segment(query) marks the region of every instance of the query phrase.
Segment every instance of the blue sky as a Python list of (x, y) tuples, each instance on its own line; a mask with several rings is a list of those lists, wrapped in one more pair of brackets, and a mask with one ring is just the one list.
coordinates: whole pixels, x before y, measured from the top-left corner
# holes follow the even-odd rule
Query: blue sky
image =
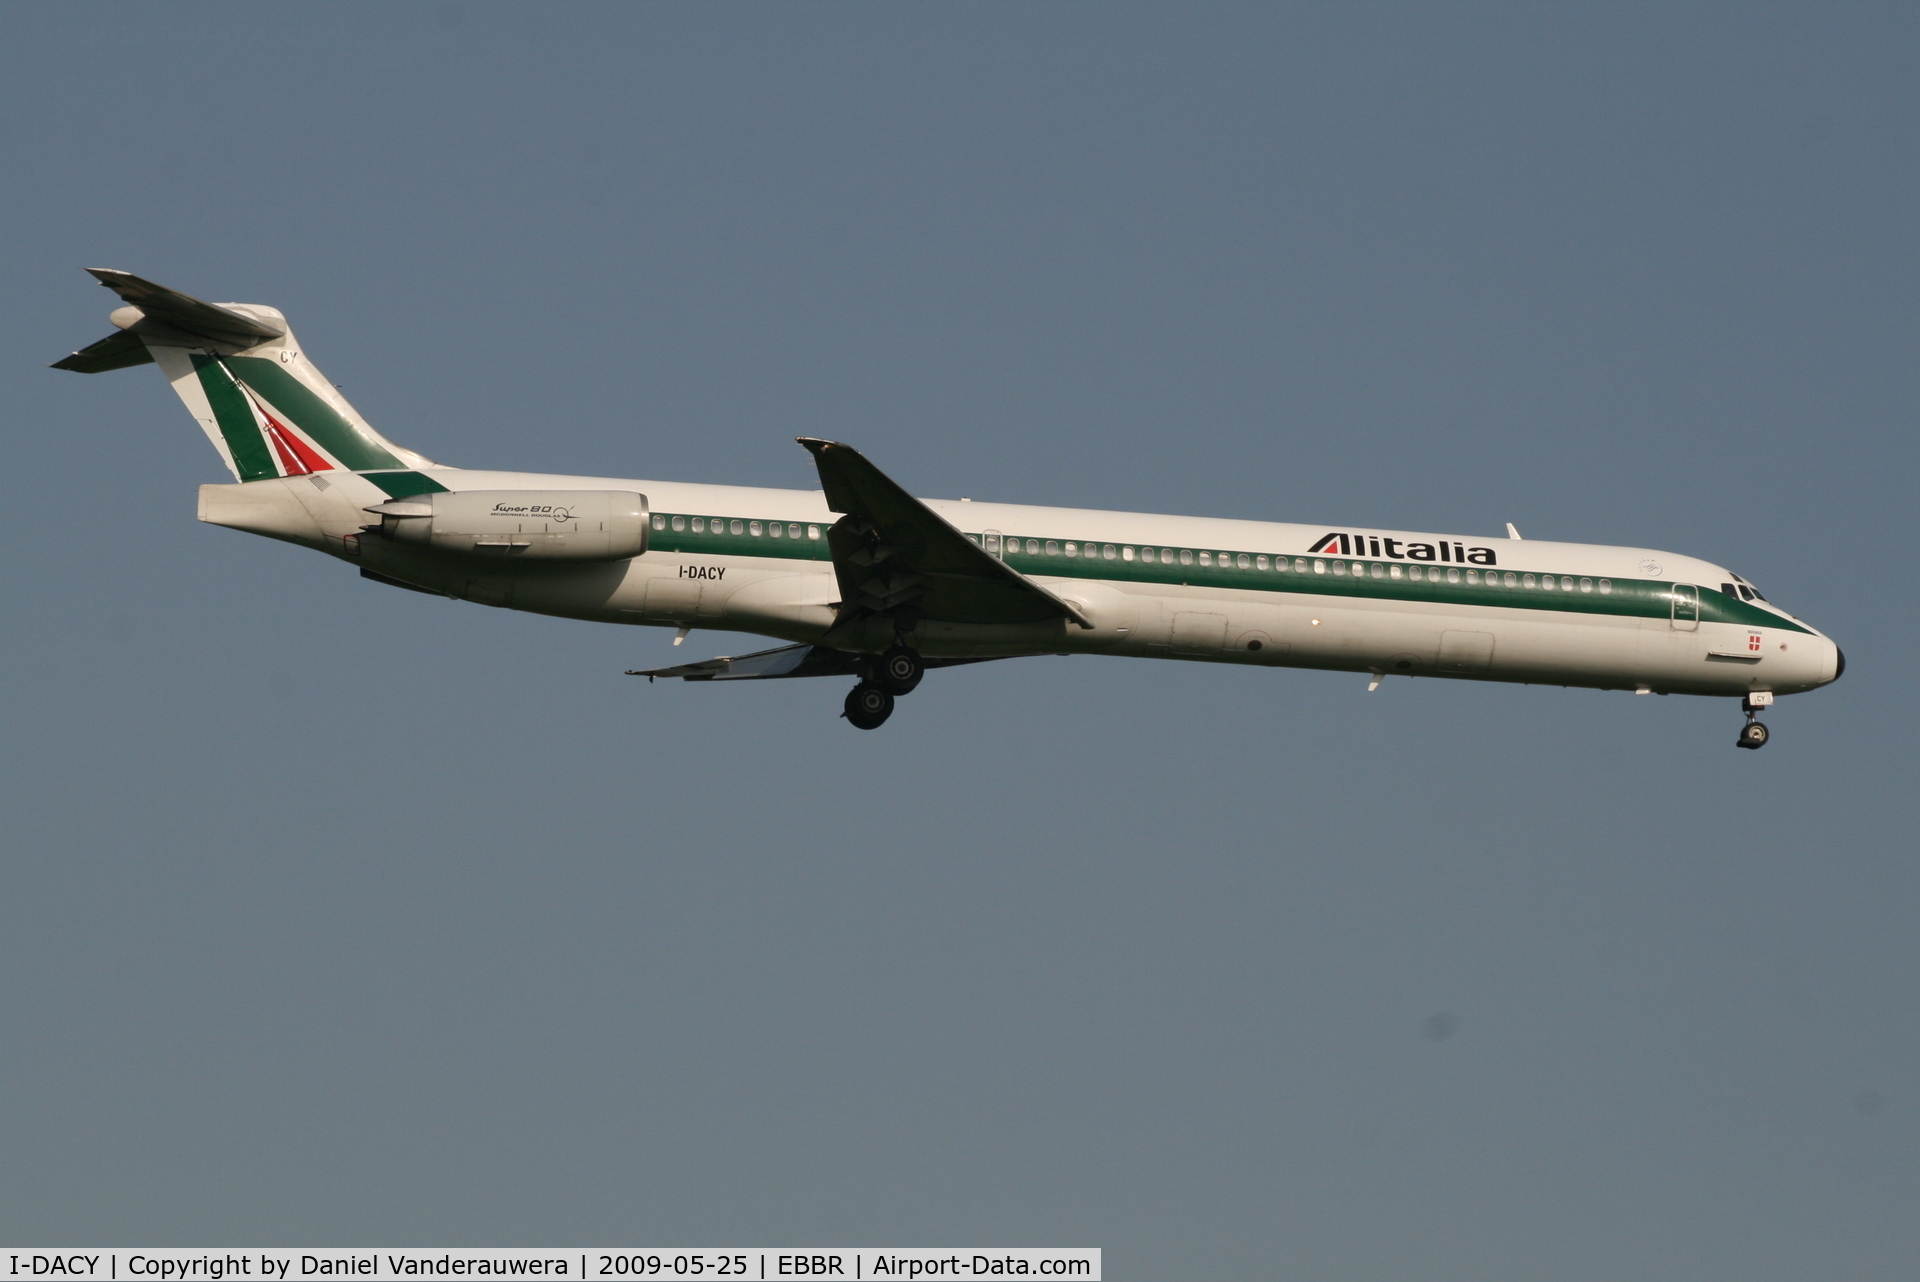
[[(1907, 555), (1915, 462), (1915, 17), (1908, 6), (108, 5), (12, 6), (0, 49), (8, 308), (0, 327), (16, 540), (2, 617), (7, 853), (0, 860), (0, 1230), (14, 1241), (197, 1243), (1101, 1245), (1113, 1277), (1896, 1279), (1920, 1252), (1920, 981)], [(227, 477), (153, 370), (80, 378), (44, 366), (109, 329), (87, 266), (122, 267), (202, 297), (281, 306), (312, 357), (386, 435), (453, 465), (812, 488), (800, 434), (850, 441), (920, 494), (1155, 511), (1652, 545), (1729, 564), (1846, 648), (1846, 680), (1777, 707), (1765, 752), (1736, 751), (1737, 711), (1722, 702), (1353, 676), (1057, 657), (938, 672), (874, 735), (837, 721), (842, 682), (647, 687), (618, 674), (675, 657), (666, 633), (539, 619), (383, 589), (320, 557), (194, 522), (194, 486)]]

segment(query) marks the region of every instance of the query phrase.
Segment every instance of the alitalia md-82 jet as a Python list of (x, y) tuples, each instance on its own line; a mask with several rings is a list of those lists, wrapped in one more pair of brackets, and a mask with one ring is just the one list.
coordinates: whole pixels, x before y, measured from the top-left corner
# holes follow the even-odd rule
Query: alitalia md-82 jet
[(852, 676), (843, 714), (856, 728), (877, 729), (930, 668), (1021, 656), (1086, 653), (1368, 673), (1370, 690), (1394, 675), (1740, 698), (1745, 718), (1736, 743), (1758, 749), (1769, 737), (1755, 714), (1779, 696), (1814, 689), (1840, 677), (1845, 659), (1833, 640), (1768, 601), (1742, 576), (1694, 557), (1638, 548), (1499, 538), (915, 498), (849, 445), (803, 437), (822, 484), (814, 491), (471, 470), (440, 465), (379, 435), (317, 370), (274, 307), (203, 302), (120, 271), (91, 271), (127, 304), (110, 313), (117, 331), (54, 366), (89, 373), (157, 363), (237, 481), (200, 487), (199, 520), (297, 544), (343, 560), (379, 584), (567, 618), (666, 627), (756, 633), (787, 645), (631, 674), (701, 681)]

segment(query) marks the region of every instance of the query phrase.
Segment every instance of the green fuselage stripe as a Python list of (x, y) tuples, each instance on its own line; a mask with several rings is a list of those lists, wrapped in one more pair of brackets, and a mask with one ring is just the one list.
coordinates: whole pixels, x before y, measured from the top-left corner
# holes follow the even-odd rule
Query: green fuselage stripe
[(215, 416), (216, 423), (229, 452), (239, 479), (245, 482), (277, 477), (281, 474), (246, 397), (217, 358), (195, 354), (191, 358), (199, 381)]
[(415, 495), (444, 492), (448, 487), (420, 473), (411, 471), (371, 472), (361, 474), (393, 499), (407, 498)]
[[(1214, 566), (1197, 564), (1199, 549), (1174, 549), (1196, 553), (1193, 565), (1121, 559), (1117, 547), (1115, 559), (1006, 551), (1005, 563), (1034, 578), (1063, 578), (1492, 608), (1527, 609), (1579, 614), (1664, 618), (1673, 616), (1676, 584), (1659, 580), (1609, 578), (1610, 591), (1602, 592), (1598, 577), (1587, 575), (1592, 591), (1580, 590), (1581, 576), (1552, 576), (1556, 583), (1570, 577), (1574, 589), (1522, 586), (1528, 573), (1538, 583), (1547, 576), (1537, 572), (1512, 572), (1516, 586), (1506, 586), (1504, 569), (1399, 562), (1403, 575), (1415, 564), (1434, 575), (1460, 570), (1462, 582), (1391, 577), (1394, 563), (1345, 557), (1267, 554), (1272, 562), (1305, 563), (1306, 570), (1257, 569), (1256, 554), (1206, 549)], [(807, 524), (800, 523), (801, 538), (750, 534), (751, 522), (741, 517), (742, 534), (672, 529), (676, 518), (690, 526), (691, 518), (662, 513), (663, 528), (650, 532), (650, 550), (690, 555), (753, 557), (825, 562), (831, 559), (822, 525), (819, 540), (806, 538)], [(1699, 585), (1699, 621), (1809, 632), (1795, 622), (1732, 597), (1706, 585)], [(1488, 580), (1477, 584), (1464, 581), (1469, 570)], [(1254, 564), (1245, 570), (1233, 563), (1243, 554)], [(702, 517), (709, 528), (718, 522)]]

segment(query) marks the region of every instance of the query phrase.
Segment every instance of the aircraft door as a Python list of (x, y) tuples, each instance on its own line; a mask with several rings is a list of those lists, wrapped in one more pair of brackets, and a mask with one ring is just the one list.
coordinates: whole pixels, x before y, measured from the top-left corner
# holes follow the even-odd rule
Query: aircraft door
[(1194, 612), (1179, 612), (1174, 614), (1171, 635), (1172, 650), (1175, 654), (1193, 656), (1220, 654), (1225, 648), (1228, 618), (1221, 614)]
[(1698, 587), (1690, 584), (1675, 584), (1671, 593), (1672, 608), (1671, 625), (1675, 631), (1698, 631), (1700, 618), (1700, 600)]
[(984, 550), (990, 555), (997, 559), (1004, 559), (1003, 548), (1003, 538), (1001, 532), (996, 530), (984, 530), (981, 537)]

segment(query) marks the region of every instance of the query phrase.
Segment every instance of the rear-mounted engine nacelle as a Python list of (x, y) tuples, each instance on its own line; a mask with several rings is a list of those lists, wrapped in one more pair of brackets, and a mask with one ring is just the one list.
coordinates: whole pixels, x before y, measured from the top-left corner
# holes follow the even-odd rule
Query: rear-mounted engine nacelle
[(620, 560), (640, 555), (646, 550), (649, 512), (644, 495), (614, 491), (464, 491), (414, 495), (366, 508), (381, 521), (369, 531), (396, 543), (467, 555), (519, 559), (582, 561)]

